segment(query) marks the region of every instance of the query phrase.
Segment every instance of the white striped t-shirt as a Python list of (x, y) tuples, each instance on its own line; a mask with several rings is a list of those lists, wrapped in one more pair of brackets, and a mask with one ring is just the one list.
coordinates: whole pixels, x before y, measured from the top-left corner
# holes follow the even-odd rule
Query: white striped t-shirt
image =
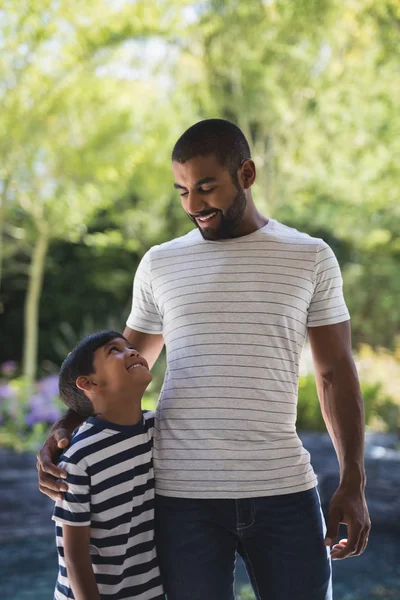
[(241, 498), (294, 493), (316, 486), (316, 477), (310, 464), (310, 457), (295, 432), (299, 360), (308, 327), (334, 324), (350, 319), (342, 294), (342, 279), (337, 261), (330, 247), (324, 242), (270, 219), (264, 227), (247, 236), (219, 241), (205, 241), (197, 229), (184, 236), (150, 249), (140, 263), (134, 281), (132, 311), (127, 322), (128, 327), (146, 333), (163, 334), (167, 352), (167, 368), (155, 417), (154, 454), (156, 493), (168, 496), (202, 498)]
[(59, 572), (54, 596), (55, 600), (66, 600), (74, 597), (71, 589), (64, 557), (62, 524), (79, 526), (90, 525), (90, 552), (93, 569), (101, 598), (111, 600), (134, 599), (143, 600), (160, 600), (164, 599), (156, 552), (154, 534), (154, 476), (152, 464), (152, 437), (154, 421), (154, 414), (145, 410), (141, 423), (131, 426), (119, 426), (97, 418), (89, 418), (76, 432), (70, 446), (62, 456), (59, 464), (67, 473), (68, 492), (63, 494), (64, 500), (56, 500), (53, 517), (56, 522), (56, 537), (59, 561)]

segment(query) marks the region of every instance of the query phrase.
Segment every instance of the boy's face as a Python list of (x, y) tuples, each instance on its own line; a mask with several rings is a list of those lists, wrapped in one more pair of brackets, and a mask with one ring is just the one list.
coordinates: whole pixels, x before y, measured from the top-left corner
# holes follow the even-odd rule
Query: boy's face
[(139, 355), (126, 339), (121, 337), (112, 340), (95, 352), (93, 361), (94, 373), (90, 378), (103, 390), (110, 394), (116, 395), (127, 396), (132, 392), (136, 385), (143, 391), (151, 381), (152, 377), (145, 359)]

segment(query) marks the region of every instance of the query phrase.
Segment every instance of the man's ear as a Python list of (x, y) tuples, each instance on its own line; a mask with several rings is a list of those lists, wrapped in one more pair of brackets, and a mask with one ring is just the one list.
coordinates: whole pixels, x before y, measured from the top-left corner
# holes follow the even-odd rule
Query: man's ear
[(97, 384), (86, 376), (79, 376), (76, 381), (76, 386), (80, 389), (85, 392), (92, 392), (96, 391), (95, 388), (97, 388)]
[(254, 161), (250, 159), (246, 159), (241, 163), (238, 174), (238, 178), (244, 189), (249, 189), (253, 184), (256, 178), (256, 169)]

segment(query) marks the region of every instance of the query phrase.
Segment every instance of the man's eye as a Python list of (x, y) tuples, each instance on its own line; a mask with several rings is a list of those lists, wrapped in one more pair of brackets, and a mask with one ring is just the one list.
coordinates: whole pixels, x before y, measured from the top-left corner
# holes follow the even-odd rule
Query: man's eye
[(188, 192), (182, 192), (184, 193), (180, 193), (180, 197), (183, 197), (188, 195)]
[(215, 187), (212, 188), (206, 189), (204, 189), (200, 188), (199, 191), (204, 194), (206, 194), (210, 193), (215, 190)]

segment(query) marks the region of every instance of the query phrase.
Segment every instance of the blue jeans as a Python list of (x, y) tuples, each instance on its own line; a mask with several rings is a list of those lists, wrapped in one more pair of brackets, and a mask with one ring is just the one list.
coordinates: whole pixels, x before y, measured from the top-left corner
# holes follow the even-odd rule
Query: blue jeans
[(243, 557), (257, 600), (329, 600), (331, 596), (331, 569), (328, 549), (324, 545), (324, 523), (316, 488), (302, 492), (278, 496), (232, 500), (175, 498), (156, 495), (156, 541), (164, 587), (168, 600), (234, 600), (234, 572), (236, 551)]

